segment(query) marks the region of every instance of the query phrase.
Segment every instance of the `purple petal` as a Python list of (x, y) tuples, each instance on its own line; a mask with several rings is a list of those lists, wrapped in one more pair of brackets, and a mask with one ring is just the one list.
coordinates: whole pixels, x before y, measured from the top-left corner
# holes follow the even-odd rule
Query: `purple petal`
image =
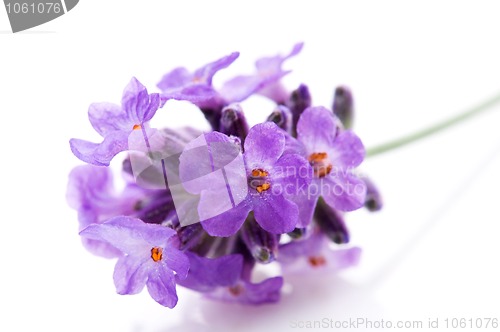
[(285, 147), (285, 136), (283, 131), (275, 124), (271, 122), (266, 122), (264, 123), (258, 124), (251, 128), (244, 144), (245, 151), (244, 155), (247, 167), (251, 170), (255, 168), (261, 168), (265, 169), (267, 165), (270, 169), (282, 155)]
[(94, 143), (79, 139), (70, 139), (70, 147), (74, 155), (81, 160), (90, 164), (101, 166), (108, 166), (113, 157), (120, 152), (127, 150), (128, 146), (128, 133), (123, 131), (117, 131), (109, 134), (105, 137), (102, 143)]
[(223, 57), (200, 68), (195, 71), (192, 78), (196, 81), (202, 82), (208, 85), (211, 85), (213, 76), (220, 70), (226, 68), (234, 62), (239, 56), (239, 52), (235, 52)]
[(133, 77), (129, 83), (125, 88), (123, 92), (122, 101), (122, 106), (123, 110), (133, 124), (142, 124), (145, 120), (146, 111), (148, 110), (149, 102), (149, 95), (147, 90), (145, 86), (141, 83), (134, 77)]
[(348, 130), (342, 132), (336, 137), (333, 149), (330, 149), (331, 153), (330, 159), (334, 165), (341, 165), (345, 167), (355, 167), (359, 165), (363, 161), (365, 154), (365, 150), (363, 145), (359, 137), (355, 135), (352, 131)]
[(100, 103), (94, 103), (90, 105), (88, 112), (89, 119), (93, 127), (100, 135), (104, 137), (110, 133), (116, 131), (127, 130), (132, 131), (133, 125), (127, 115), (122, 109), (121, 107), (115, 104), (104, 102)]
[(299, 119), (297, 126), (297, 139), (304, 144), (308, 153), (328, 152), (333, 145), (335, 139), (337, 127), (336, 119), (334, 117), (333, 113), (324, 107), (308, 107), (302, 114)]
[(283, 285), (283, 277), (274, 277), (265, 280), (259, 283), (252, 283), (245, 281), (241, 281), (231, 287), (225, 288), (220, 288), (207, 295), (209, 297), (213, 299), (222, 300), (222, 301), (256, 305), (268, 303), (274, 303), (278, 301), (280, 297), (280, 291)]
[(241, 255), (234, 254), (212, 259), (202, 257), (190, 252), (186, 252), (186, 254), (189, 258), (190, 266), (189, 273), (186, 279), (182, 280), (177, 279), (178, 284), (191, 289), (201, 292), (207, 292), (212, 291), (218, 287), (225, 287), (230, 286), (236, 283), (240, 275), (243, 264), (243, 259)]
[(127, 294), (131, 295), (140, 293), (144, 287), (148, 278), (149, 271), (147, 265), (147, 258), (139, 256), (122, 256), (117, 262), (115, 268), (113, 277), (117, 293), (123, 295)]
[(287, 195), (297, 195), (307, 191), (307, 187), (313, 177), (313, 170), (308, 161), (302, 157), (296, 154), (288, 154), (281, 157), (270, 171), (270, 176), (274, 185), (279, 185)]
[(295, 45), (290, 53), (285, 56), (278, 55), (271, 57), (267, 57), (257, 60), (256, 65), (257, 73), (253, 75), (243, 75), (235, 77), (224, 83), (219, 92), (228, 103), (241, 101), (247, 98), (254, 93), (258, 92), (274, 100), (284, 99), (284, 93), (281, 87), (276, 84), (279, 79), (290, 72), (282, 70), (282, 64), (288, 59), (299, 53), (304, 44), (300, 43)]
[(215, 217), (205, 220), (201, 221), (201, 224), (205, 231), (212, 236), (226, 237), (234, 235), (241, 227), (251, 209), (247, 201), (244, 201), (237, 206)]
[(319, 190), (317, 190), (317, 194), (308, 189), (307, 194), (293, 195), (287, 195), (286, 198), (293, 202), (297, 205), (299, 213), (298, 214), (298, 218), (296, 228), (303, 228), (307, 227), (310, 223), (312, 219), (317, 202), (319, 195)]
[(337, 270), (344, 269), (358, 264), (362, 253), (362, 249), (358, 247), (354, 247), (350, 248), (331, 250), (327, 250), (325, 253), (327, 263), (330, 269)]
[(187, 145), (180, 157), (180, 176), (184, 189), (193, 194), (201, 194), (198, 208), (200, 220), (209, 219), (231, 209), (243, 201), (248, 193), (248, 188), (244, 161), (239, 147), (225, 135), (217, 132), (202, 135)]
[(301, 51), (303, 47), (303, 42), (294, 45), (290, 53), (284, 56), (278, 55), (271, 57), (265, 57), (257, 60), (255, 65), (259, 72), (276, 72), (280, 71), (283, 63), (288, 59), (296, 55)]
[(274, 303), (279, 301), (280, 297), (280, 292), (283, 285), (283, 277), (272, 277), (274, 278), (269, 278), (259, 283), (246, 283), (246, 288), (247, 290), (243, 299), (239, 301), (243, 303), (257, 304)]
[(241, 75), (233, 78), (225, 82), (219, 91), (223, 98), (229, 103), (238, 102), (242, 101), (246, 99), (251, 95), (263, 87), (264, 87), (267, 82), (267, 80), (257, 75)]
[[(255, 218), (259, 225), (265, 230), (271, 233), (278, 234), (286, 233), (292, 231), (296, 226), (298, 218), (298, 209), (296, 204), (284, 198), (284, 195), (278, 195), (268, 194), (267, 192), (263, 192), (257, 197), (253, 198), (253, 201)], [(265, 194), (265, 198), (261, 196)]]
[(163, 253), (163, 261), (167, 264), (168, 268), (176, 272), (177, 277), (180, 279), (186, 279), (187, 275), (190, 268), (190, 262), (186, 254), (180, 251), (174, 246), (166, 247)]
[(105, 258), (110, 258), (108, 259), (119, 257), (123, 255), (122, 252), (117, 249), (106, 242), (95, 240), (84, 238), (82, 238), (82, 244), (86, 250), (94, 255)]
[(104, 241), (110, 244), (124, 253), (131, 255), (144, 255), (149, 258), (149, 251), (154, 247), (159, 247), (166, 248), (169, 238), (175, 234), (175, 231), (167, 227), (154, 224), (146, 224), (139, 219), (131, 217), (122, 216), (115, 217), (101, 224), (92, 224), (79, 233), (83, 236), (92, 239)]
[(281, 246), (278, 260), (282, 265), (285, 272), (297, 272), (301, 273), (313, 269), (320, 270), (328, 270), (333, 272), (356, 265), (359, 261), (361, 249), (357, 247), (347, 248), (341, 248), (333, 249), (329, 247), (329, 242), (325, 236), (321, 233), (315, 232), (307, 239), (299, 241), (293, 241)]
[(278, 261), (285, 264), (291, 263), (300, 258), (306, 256), (310, 256), (317, 255), (321, 254), (324, 249), (328, 247), (327, 240), (325, 236), (318, 232), (315, 232), (307, 238), (303, 240), (293, 241), (280, 246), (279, 249), (279, 254)]
[(74, 168), (69, 175), (66, 197), (68, 204), (71, 208), (78, 210), (82, 208), (94, 206), (98, 207), (102, 202), (106, 202), (113, 194), (113, 189), (112, 172), (109, 168), (90, 165), (82, 165)]
[(353, 211), (363, 206), (365, 201), (366, 193), (366, 184), (354, 175), (342, 170), (338, 170), (331, 173), (322, 179), (321, 189), (321, 193), (327, 204), (333, 208), (342, 211)]
[(200, 108), (205, 109), (217, 109), (223, 106), (224, 102), (219, 94), (213, 87), (203, 84), (193, 84), (182, 88), (166, 91), (163, 93), (162, 98), (166, 99), (183, 100), (188, 101), (192, 103)]
[(160, 304), (167, 307), (172, 308), (177, 304), (178, 298), (176, 293), (175, 282), (174, 274), (169, 270), (163, 267), (159, 267), (159, 268), (149, 274), (149, 277), (146, 283), (148, 291), (152, 298)]
[(192, 80), (192, 76), (190, 72), (186, 68), (182, 67), (179, 67), (174, 69), (170, 72), (164, 75), (161, 80), (157, 85), (160, 90), (164, 91), (177, 88), (182, 87), (193, 81)]

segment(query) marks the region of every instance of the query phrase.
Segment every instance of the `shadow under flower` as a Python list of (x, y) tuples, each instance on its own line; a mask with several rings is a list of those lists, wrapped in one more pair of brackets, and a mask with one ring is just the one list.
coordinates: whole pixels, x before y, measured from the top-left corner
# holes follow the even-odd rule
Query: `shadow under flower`
[(233, 303), (217, 302), (203, 298), (189, 306), (189, 310), (179, 312), (182, 316), (178, 325), (157, 332), (172, 332), (176, 331), (191, 332), (217, 331), (221, 332), (230, 331), (278, 331), (295, 330), (308, 324), (318, 325), (324, 328), (333, 328), (331, 320), (338, 321), (360, 318), (382, 317), (382, 310), (375, 300), (372, 291), (361, 285), (351, 283), (338, 276), (315, 273), (311, 275), (299, 275), (287, 276), (286, 283), (283, 289), (281, 301), (276, 304), (269, 304), (257, 306), (247, 306)]

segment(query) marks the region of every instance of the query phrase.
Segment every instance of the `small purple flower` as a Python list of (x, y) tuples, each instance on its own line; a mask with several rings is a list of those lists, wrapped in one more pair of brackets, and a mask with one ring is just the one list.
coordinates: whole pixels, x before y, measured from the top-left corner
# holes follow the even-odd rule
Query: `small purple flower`
[(200, 292), (210, 298), (227, 302), (247, 304), (256, 304), (273, 303), (278, 301), (280, 297), (280, 291), (284, 280), (280, 277), (269, 278), (259, 283), (254, 283), (250, 282), (244, 272), (244, 260), (242, 254), (236, 254), (228, 255), (212, 259), (199, 256), (190, 252), (185, 253), (189, 257), (190, 265), (190, 269), (187, 278), (183, 280), (177, 279), (177, 284)]
[(224, 83), (219, 92), (227, 102), (238, 102), (243, 100), (255, 93), (265, 96), (279, 103), (284, 103), (288, 97), (288, 93), (279, 82), (281, 78), (291, 72), (282, 69), (283, 63), (288, 59), (298, 54), (303, 47), (303, 43), (297, 43), (293, 48), (290, 53), (284, 56), (278, 55), (271, 57), (265, 57), (257, 60), (255, 64), (257, 71), (254, 75), (245, 75), (237, 76)]
[(215, 259), (202, 257), (190, 252), (186, 252), (187, 257), (189, 258), (190, 264), (189, 272), (186, 278), (182, 280), (177, 277), (177, 284), (204, 293), (212, 292), (220, 287), (230, 287), (238, 282), (243, 266), (243, 257), (238, 254), (227, 255)]
[(162, 96), (165, 100), (172, 99), (189, 101), (201, 108), (216, 109), (221, 108), (225, 103), (221, 96), (212, 86), (212, 81), (213, 77), (218, 71), (227, 67), (235, 61), (239, 55), (238, 51), (228, 55), (206, 65), (198, 69), (191, 73), (184, 67), (179, 67), (164, 75), (157, 86), (162, 92)]
[(311, 270), (326, 270), (334, 272), (342, 269), (357, 265), (359, 261), (362, 250), (358, 247), (332, 249), (330, 246), (330, 241), (320, 232), (316, 230), (306, 239), (294, 241), (281, 245), (279, 251), (280, 255), (278, 260), (282, 265), (284, 273), (300, 273), (307, 272)]
[(244, 280), (239, 280), (237, 283), (230, 287), (220, 287), (209, 293), (206, 295), (210, 298), (227, 302), (233, 302), (235, 303), (256, 305), (279, 302), (281, 289), (283, 285), (283, 278), (278, 276), (266, 279), (258, 283), (254, 283)]
[(147, 90), (136, 78), (132, 78), (124, 90), (122, 98), (121, 106), (110, 103), (95, 103), (91, 105), (88, 112), (90, 121), (95, 130), (105, 139), (100, 143), (94, 143), (79, 139), (70, 139), (70, 145), (71, 149), (75, 156), (85, 162), (99, 166), (108, 166), (113, 157), (117, 154), (128, 149), (128, 140), (131, 132), (142, 129), (153, 116), (161, 105), (159, 93), (148, 94)]
[(181, 279), (186, 278), (189, 268), (189, 260), (185, 254), (178, 250), (179, 241), (173, 229), (159, 225), (143, 223), (140, 219), (122, 216), (113, 218), (102, 224), (93, 224), (84, 229), (80, 234), (85, 237), (92, 239), (106, 242), (113, 246), (124, 254), (117, 262), (114, 273), (114, 282), (118, 293), (123, 295), (128, 294), (137, 294), (146, 286), (151, 297), (162, 305), (173, 309), (178, 300), (176, 292), (176, 278)]
[[(144, 198), (145, 192), (134, 184), (128, 184), (121, 193), (117, 193), (113, 186), (113, 179), (111, 170), (107, 168), (90, 165), (83, 165), (75, 168), (70, 173), (66, 196), (68, 204), (78, 212), (79, 228), (80, 231), (93, 223), (101, 223), (110, 218), (121, 214), (128, 215), (135, 212), (137, 203)], [(105, 242), (86, 238), (82, 238), (83, 246), (92, 253), (96, 255), (108, 258), (118, 257), (122, 254), (114, 247)]]
[(340, 130), (341, 124), (331, 111), (322, 107), (309, 107), (302, 113), (297, 126), (297, 139), (303, 146), (303, 152), (314, 170), (314, 176), (309, 188), (307, 195), (302, 195), (291, 197), (299, 207), (300, 215), (298, 227), (304, 227), (310, 222), (318, 197), (322, 196), (328, 205), (337, 210), (344, 211), (351, 211), (362, 207), (365, 201), (366, 189), (366, 184), (353, 173), (353, 169), (363, 161), (365, 153), (364, 147), (360, 139), (350, 130)]
[[(266, 231), (276, 234), (286, 233), (294, 229), (297, 222), (298, 212), (297, 206), (288, 199), (286, 193), (296, 193), (299, 187), (306, 187), (310, 180), (309, 173), (299, 174), (300, 169), (311, 169), (306, 160), (297, 154), (283, 154), (285, 147), (285, 133), (273, 123), (267, 122), (255, 126), (251, 128), (244, 144), (244, 169), (223, 167), (231, 163), (235, 156), (230, 151), (236, 148), (229, 137), (215, 132), (203, 135), (210, 146), (216, 143), (225, 143), (227, 148), (211, 149), (211, 156), (196, 152), (188, 145), (180, 158), (180, 176), (186, 189), (193, 194), (200, 194), (200, 200), (198, 210), (202, 226), (210, 235), (227, 237), (237, 233), (250, 211), (254, 211), (256, 221)], [(225, 191), (230, 191), (232, 206), (224, 207), (221, 211), (221, 204), (216, 204), (226, 195)], [(199, 173), (210, 174), (225, 180), (227, 185), (218, 186), (219, 190), (213, 189), (218, 180), (214, 176), (202, 178)], [(243, 180), (244, 186), (239, 185), (237, 192), (230, 190), (236, 186), (230, 185)], [(226, 172), (225, 175), (218, 175), (215, 171), (224, 168)]]

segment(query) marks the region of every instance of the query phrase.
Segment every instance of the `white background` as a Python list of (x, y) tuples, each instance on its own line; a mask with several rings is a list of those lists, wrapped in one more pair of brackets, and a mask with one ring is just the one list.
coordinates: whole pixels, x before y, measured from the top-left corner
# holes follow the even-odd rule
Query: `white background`
[[(0, 142), (1, 146), (0, 305), (0, 331), (235, 331), (290, 331), (294, 321), (366, 317), (376, 320), (419, 320), (457, 318), (500, 317), (499, 223), (500, 111), (498, 107), (476, 119), (411, 146), (367, 160), (361, 168), (377, 182), (383, 192), (386, 205), (381, 213), (354, 212), (348, 218), (353, 243), (365, 248), (360, 266), (338, 276), (314, 274), (305, 279), (295, 278), (278, 306), (250, 307), (210, 302), (191, 292), (179, 289), (179, 306), (172, 311), (159, 306), (146, 293), (136, 296), (116, 296), (112, 280), (113, 262), (92, 256), (81, 247), (77, 231), (76, 213), (65, 206), (65, 189), (69, 170), (80, 163), (69, 151), (69, 138), (99, 139), (87, 120), (87, 107), (91, 102), (106, 101), (119, 103), (122, 89), (133, 75), (153, 90), (164, 72), (180, 64), (192, 69), (235, 50), (242, 52), (235, 65), (216, 76), (215, 84), (241, 72), (249, 73), (258, 56), (287, 52), (296, 41), (306, 42), (302, 54), (285, 65), (295, 71), (283, 81), (290, 89), (303, 82), (310, 86), (315, 104), (330, 106), (334, 86), (347, 83), (355, 94), (357, 111), (356, 130), (368, 147), (445, 119), (500, 92), (500, 7), (494, 1), (415, 1), (287, 2), (255, 1), (248, 2), (224, 1), (112, 1), (82, 0), (71, 12), (51, 22), (22, 33), (11, 34), (5, 10), (0, 9)], [(202, 117), (190, 108), (168, 107), (161, 118), (172, 128), (185, 123), (203, 127)], [(251, 120), (262, 120), (270, 110), (256, 99), (245, 106)]]

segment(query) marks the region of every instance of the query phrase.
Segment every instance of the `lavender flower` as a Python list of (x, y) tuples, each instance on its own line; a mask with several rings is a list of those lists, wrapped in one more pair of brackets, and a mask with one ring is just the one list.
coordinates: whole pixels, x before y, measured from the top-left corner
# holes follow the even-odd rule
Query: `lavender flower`
[(213, 77), (218, 71), (227, 67), (235, 61), (239, 55), (238, 51), (230, 54), (199, 68), (192, 73), (183, 67), (176, 68), (163, 76), (157, 86), (162, 90), (162, 97), (166, 99), (186, 100), (191, 102), (201, 108), (220, 108), (225, 103), (217, 92), (212, 86), (212, 81)]
[(154, 115), (160, 106), (160, 98), (158, 93), (148, 94), (147, 90), (136, 78), (132, 78), (130, 82), (125, 88), (123, 93), (121, 106), (109, 103), (96, 103), (91, 105), (88, 112), (90, 121), (95, 130), (104, 138), (102, 143), (94, 143), (79, 139), (70, 139), (70, 145), (71, 149), (75, 156), (85, 162), (100, 166), (108, 166), (112, 158), (117, 154), (128, 149), (128, 141), (130, 133), (135, 130), (141, 130)]
[(292, 199), (298, 205), (301, 213), (299, 226), (304, 227), (310, 222), (318, 199), (321, 195), (329, 206), (342, 211), (351, 211), (360, 208), (364, 203), (366, 192), (366, 186), (364, 182), (353, 174), (353, 169), (362, 162), (365, 152), (362, 142), (352, 131), (347, 130), (343, 131), (339, 129), (341, 125), (337, 118), (328, 109), (321, 107), (310, 107), (303, 112), (298, 122), (297, 129), (297, 138), (303, 145), (303, 151), (314, 171), (314, 176), (307, 195), (297, 196)]
[[(208, 172), (226, 165), (234, 158), (230, 150), (235, 148), (227, 136), (216, 133), (205, 134), (205, 139), (210, 143), (225, 143), (226, 149), (219, 149), (218, 153), (209, 157), (196, 153), (190, 153), (189, 145), (180, 157), (180, 175), (187, 190), (193, 193), (200, 194), (200, 202), (198, 210), (204, 228), (211, 236), (230, 236), (236, 233), (240, 228), (250, 211), (254, 211), (256, 221), (266, 231), (277, 234), (288, 232), (294, 229), (297, 222), (298, 212), (297, 206), (284, 196), (284, 187), (291, 193), (298, 191), (298, 187), (305, 187), (311, 179), (307, 176), (301, 178), (298, 173), (298, 169), (308, 169), (307, 160), (295, 154), (283, 155), (285, 147), (285, 133), (273, 123), (268, 122), (251, 127), (244, 145), (244, 154), (245, 168), (242, 174), (237, 172), (226, 175), (231, 182), (243, 177), (248, 186), (236, 193), (230, 193), (239, 197), (239, 202), (221, 213), (219, 205), (213, 205), (221, 193), (213, 190), (213, 181), (200, 181), (193, 183), (193, 178), (199, 178), (198, 172)], [(197, 170), (192, 169), (195, 164)], [(211, 161), (208, 165), (207, 159)]]
[(224, 83), (220, 91), (222, 96), (229, 102), (238, 102), (244, 100), (255, 93), (265, 96), (279, 103), (284, 103), (288, 96), (288, 94), (281, 84), (279, 84), (279, 79), (291, 72), (282, 69), (283, 63), (290, 58), (298, 54), (302, 49), (304, 43), (297, 43), (292, 49), (290, 53), (284, 56), (278, 55), (270, 57), (265, 57), (257, 60), (255, 64), (257, 71), (254, 75), (245, 75), (237, 76), (230, 80)]
[[(145, 191), (133, 184), (128, 184), (121, 193), (116, 192), (113, 187), (113, 179), (111, 169), (90, 165), (82, 165), (73, 169), (69, 176), (69, 180), (67, 192), (67, 200), (69, 205), (74, 209), (78, 211), (79, 229), (80, 231), (92, 224), (101, 223), (113, 216), (122, 214), (125, 215), (134, 213), (138, 202), (145, 197)], [(117, 249), (106, 242), (87, 238), (82, 238), (83, 245), (91, 252), (96, 255), (109, 258), (117, 257), (121, 254)]]
[(175, 277), (181, 280), (186, 278), (189, 268), (189, 260), (185, 254), (178, 250), (179, 243), (175, 231), (169, 228), (157, 225), (145, 224), (141, 220), (129, 217), (115, 217), (104, 223), (90, 225), (80, 233), (83, 237), (106, 242), (122, 252), (124, 256), (120, 257), (115, 267), (114, 278), (116, 289), (119, 294), (137, 294), (146, 286), (151, 297), (161, 305), (172, 308), (176, 305), (178, 299), (175, 287)]
[[(332, 111), (322, 107), (312, 107), (311, 93), (304, 83), (290, 93), (279, 80), (290, 72), (282, 68), (285, 61), (299, 53), (303, 45), (299, 42), (288, 55), (263, 58), (256, 61), (256, 74), (239, 76), (227, 81), (219, 91), (212, 84), (213, 75), (231, 64), (240, 54), (232, 53), (191, 72), (181, 66), (166, 74), (158, 85), (163, 94), (150, 94), (134, 77), (125, 89), (121, 106), (108, 103), (91, 104), (89, 111), (90, 122), (104, 140), (98, 144), (76, 139), (70, 139), (71, 149), (78, 158), (91, 165), (77, 166), (70, 174), (67, 195), (68, 204), (78, 212), (79, 228), (84, 246), (95, 255), (117, 259), (113, 280), (119, 294), (137, 294), (146, 286), (152, 298), (162, 305), (171, 308), (178, 302), (176, 286), (189, 288), (209, 298), (236, 303), (257, 305), (278, 302), (286, 274), (313, 270), (334, 272), (358, 264), (361, 250), (357, 247), (346, 247), (350, 237), (344, 218), (347, 212), (364, 206), (373, 211), (382, 207), (379, 190), (370, 179), (359, 179), (354, 170), (362, 162), (365, 152), (362, 142), (352, 131), (344, 129), (352, 122), (352, 99), (349, 90), (338, 88)], [(150, 128), (149, 122), (168, 99), (186, 100), (198, 106), (214, 130), (205, 134), (193, 128)], [(264, 95), (277, 103), (275, 109), (265, 122), (249, 128), (243, 108), (237, 103), (254, 94)], [(106, 168), (115, 155), (123, 151), (127, 153), (123, 166), (125, 188), (115, 191), (111, 169)], [(277, 262), (282, 268), (283, 274), (255, 282), (256, 265)]]
[(300, 241), (293, 241), (283, 245), (279, 249), (280, 255), (278, 261), (281, 263), (285, 273), (304, 273), (310, 270), (315, 270), (328, 271), (332, 272), (351, 267), (357, 265), (359, 261), (361, 253), (361, 249), (357, 247), (332, 249), (328, 240), (317, 228), (308, 238)]

